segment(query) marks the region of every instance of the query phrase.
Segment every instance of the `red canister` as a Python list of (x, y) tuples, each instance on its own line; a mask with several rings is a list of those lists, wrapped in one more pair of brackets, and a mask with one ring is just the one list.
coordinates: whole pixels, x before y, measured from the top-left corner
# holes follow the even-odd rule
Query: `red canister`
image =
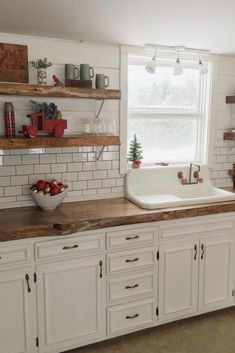
[(12, 102), (5, 102), (4, 109), (5, 127), (5, 136), (8, 138), (15, 137), (15, 119), (14, 108)]

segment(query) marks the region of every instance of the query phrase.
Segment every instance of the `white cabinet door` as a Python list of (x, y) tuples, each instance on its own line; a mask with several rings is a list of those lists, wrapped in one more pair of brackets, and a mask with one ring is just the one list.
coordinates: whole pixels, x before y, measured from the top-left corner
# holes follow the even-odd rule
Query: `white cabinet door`
[(90, 256), (90, 257), (68, 260), (41, 265), (37, 266), (37, 275), (38, 279), (37, 288), (39, 327), (39, 351), (43, 353), (53, 351), (63, 351), (69, 348), (79, 346), (97, 340), (105, 335), (105, 308), (106, 298), (105, 293), (104, 260), (102, 256)]
[(178, 241), (160, 245), (159, 250), (159, 320), (160, 322), (191, 315), (197, 311), (197, 297), (198, 275), (198, 243), (191, 239), (192, 240)]
[(233, 271), (234, 263), (233, 259), (234, 255), (234, 237), (231, 235), (223, 235), (220, 237), (202, 238), (200, 242), (200, 269), (199, 300), (199, 312), (207, 311), (227, 306), (233, 304), (233, 297), (232, 293), (234, 285), (233, 277), (234, 269)]
[(35, 327), (36, 319), (35, 302), (36, 304), (35, 293), (35, 285), (33, 281), (33, 273), (31, 267), (26, 267), (19, 269), (0, 271), (0, 317), (1, 315), (0, 324), (0, 352), (5, 353), (33, 353), (37, 350), (36, 345), (36, 332)]

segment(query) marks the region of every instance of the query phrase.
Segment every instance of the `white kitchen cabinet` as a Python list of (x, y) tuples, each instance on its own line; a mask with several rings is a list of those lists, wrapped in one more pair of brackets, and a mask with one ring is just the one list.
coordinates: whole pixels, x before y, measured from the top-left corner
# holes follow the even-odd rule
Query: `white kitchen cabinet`
[(201, 238), (200, 243), (200, 255), (199, 259), (200, 263), (199, 288), (199, 312), (213, 310), (231, 305), (234, 300), (233, 294), (234, 286), (234, 235), (222, 235), (219, 237), (209, 237)]
[(159, 246), (160, 253), (159, 262), (159, 322), (167, 321), (193, 315), (199, 312), (206, 312), (224, 307), (234, 305), (234, 235), (230, 233), (214, 237), (207, 233), (207, 236), (203, 237), (168, 242)]
[(97, 255), (87, 257), (55, 262), (48, 264), (37, 265), (37, 287), (38, 309), (39, 343), (39, 352), (59, 352), (74, 347), (86, 344), (99, 339), (104, 338), (106, 325), (105, 314), (106, 295), (105, 294), (104, 261), (103, 256)]
[(36, 331), (35, 327), (36, 319), (36, 313), (35, 306), (36, 302), (35, 293), (35, 284), (33, 278), (33, 272), (31, 267), (24, 267), (16, 269), (5, 269), (4, 271), (0, 271), (0, 317), (1, 315), (0, 324), (0, 353), (33, 353), (37, 351), (36, 344)]
[[(77, 233), (70, 236), (51, 237), (40, 239), (31, 239), (0, 244), (0, 353), (57, 353), (113, 337), (178, 319), (225, 307), (234, 305), (235, 253), (235, 213), (166, 221), (138, 225), (132, 225), (110, 228), (105, 231), (93, 231)], [(35, 266), (37, 277), (34, 276)]]
[(187, 239), (189, 240), (173, 242), (160, 245), (159, 250), (159, 321), (166, 321), (194, 314), (197, 310), (197, 297), (198, 275), (198, 241), (193, 239)]

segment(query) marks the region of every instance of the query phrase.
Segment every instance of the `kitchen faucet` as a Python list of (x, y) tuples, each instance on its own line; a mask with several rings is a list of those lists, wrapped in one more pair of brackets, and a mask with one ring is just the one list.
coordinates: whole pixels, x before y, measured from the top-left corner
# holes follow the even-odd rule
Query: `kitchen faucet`
[[(189, 180), (186, 178), (184, 178), (182, 170), (177, 173), (177, 177), (181, 180), (181, 184), (184, 185), (190, 185), (194, 184), (203, 183), (203, 177), (202, 179), (199, 175), (200, 171), (200, 165), (194, 163), (190, 163), (189, 172)], [(193, 173), (193, 166), (197, 167), (197, 171), (196, 169)], [(196, 179), (196, 181), (192, 181), (192, 178)]]

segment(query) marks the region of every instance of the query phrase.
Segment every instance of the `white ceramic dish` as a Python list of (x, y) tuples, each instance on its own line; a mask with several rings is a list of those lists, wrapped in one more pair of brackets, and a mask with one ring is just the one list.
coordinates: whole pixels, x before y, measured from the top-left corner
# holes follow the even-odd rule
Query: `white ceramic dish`
[(63, 201), (67, 193), (68, 188), (65, 189), (65, 190), (57, 195), (52, 196), (48, 196), (40, 195), (30, 190), (30, 194), (32, 198), (37, 205), (44, 210), (53, 210), (57, 208)]
[(168, 166), (166, 167), (158, 167), (134, 169), (129, 171), (126, 177), (125, 184), (125, 194), (128, 199), (143, 208), (150, 209), (164, 208), (169, 207), (190, 205), (224, 201), (235, 200), (235, 193), (230, 192), (217, 188), (213, 186), (209, 177), (209, 169), (205, 166), (201, 166), (200, 176), (204, 180), (202, 184), (182, 185), (177, 176), (178, 171), (182, 171), (185, 178), (189, 178), (189, 166)]

